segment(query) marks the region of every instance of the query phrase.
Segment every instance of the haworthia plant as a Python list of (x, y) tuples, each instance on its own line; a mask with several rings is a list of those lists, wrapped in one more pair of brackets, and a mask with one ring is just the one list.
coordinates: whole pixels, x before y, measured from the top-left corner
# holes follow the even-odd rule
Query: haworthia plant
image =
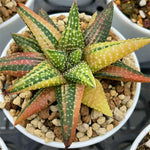
[(74, 2), (71, 8), (68, 19), (65, 31), (64, 31), (59, 44), (59, 49), (65, 50), (68, 51), (72, 51), (77, 49), (82, 48), (84, 47), (84, 43), (81, 30), (79, 21), (79, 17), (76, 16), (79, 16), (78, 7), (77, 9), (77, 4), (78, 3)]
[(18, 13), (27, 25), (32, 32), (42, 49), (46, 56), (47, 56), (46, 52), (45, 50), (50, 48), (54, 49), (56, 48), (58, 44), (58, 40), (60, 39), (61, 35), (61, 33), (53, 26), (54, 25), (49, 23), (39, 16), (29, 9), (24, 5), (21, 2), (20, 4), (19, 2), (17, 11)]
[(85, 48), (84, 55), (85, 61), (87, 61), (87, 62), (90, 67), (92, 71), (92, 72), (96, 72), (105, 67), (115, 62), (125, 56), (137, 50), (150, 42), (150, 38), (135, 38), (137, 39), (133, 39), (118, 41), (114, 41), (110, 42), (100, 43), (93, 44)]
[(22, 121), (26, 119), (32, 115), (40, 111), (45, 108), (51, 104), (56, 101), (56, 92), (55, 88), (45, 88), (38, 90), (34, 96), (30, 101), (20, 113), (17, 118), (15, 122), (15, 125), (19, 124)]
[[(95, 14), (90, 21), (90, 22), (86, 29), (82, 34), (80, 27), (78, 7), (77, 6), (77, 2), (75, 1), (72, 6), (69, 15), (65, 30), (62, 35), (55, 24), (42, 9), (40, 12), (41, 17), (36, 14), (19, 2), (17, 11), (29, 28), (35, 38), (34, 42), (38, 43), (43, 53), (44, 57), (39, 53), (28, 52), (28, 53), (23, 52), (20, 54), (13, 54), (9, 56), (1, 58), (0, 61), (1, 66), (8, 63), (13, 62), (13, 66), (16, 70), (16, 75), (20, 68), (14, 66), (19, 64), (19, 62), (23, 62), (23, 65), (34, 63), (36, 66), (28, 73), (7, 89), (3, 94), (13, 94), (28, 90), (37, 90), (37, 92), (29, 103), (21, 113), (17, 119), (16, 124), (27, 117), (35, 113), (37, 113), (47, 106), (49, 101), (45, 100), (55, 100), (54, 91), (56, 85), (57, 101), (59, 108), (63, 139), (66, 149), (70, 146), (74, 138), (76, 129), (76, 124), (78, 120), (78, 117), (81, 104), (81, 100), (87, 106), (102, 112), (104, 115), (112, 116), (112, 113), (110, 109), (102, 87), (100, 81), (95, 80), (94, 76), (100, 77), (100, 73), (103, 71), (111, 76), (111, 80), (113, 75), (118, 76), (127, 81), (128, 80), (133, 81), (132, 75), (137, 78), (137, 74), (140, 81), (149, 82), (148, 78), (124, 66), (116, 63), (121, 58), (147, 44), (150, 43), (150, 38), (140, 38), (114, 42), (105, 42), (110, 29), (113, 12), (113, 3), (111, 2), (99, 15)], [(25, 45), (27, 42), (27, 38), (26, 38), (20, 42), (21, 46)], [(33, 48), (32, 41), (28, 39), (29, 46)], [(116, 70), (113, 73), (111, 67), (115, 67)], [(37, 66), (35, 63), (36, 61), (40, 63)], [(129, 74), (129, 78), (127, 78), (127, 73)], [(83, 91), (86, 84), (85, 92)], [(28, 61), (25, 64), (24, 60)]]
[(47, 87), (60, 85), (61, 84), (65, 83), (66, 81), (60, 73), (60, 72), (55, 69), (51, 64), (46, 61), (44, 61), (38, 65), (25, 76), (19, 80), (13, 85), (6, 90), (7, 93), (16, 93), (27, 90), (33, 90)]
[(150, 82), (150, 77), (149, 77), (138, 71), (134, 69), (120, 61), (118, 61), (105, 68), (95, 73), (94, 76), (98, 78), (102, 78), (114, 80), (126, 81), (143, 82)]
[(16, 53), (16, 54), (12, 56), (8, 56), (4, 57), (0, 60), (0, 72), (5, 73), (3, 74), (11, 75), (17, 77), (21, 77), (25, 75), (36, 66), (43, 61), (44, 57), (41, 57), (43, 56), (37, 53), (26, 53), (28, 52), (24, 53), (24, 55), (21, 54), (23, 53)]
[(76, 130), (76, 126), (78, 121), (79, 112), (82, 98), (84, 91), (84, 85), (69, 83), (71, 84), (67, 84), (59, 86), (58, 86), (56, 91), (57, 99), (59, 110), (59, 111), (61, 118), (61, 126), (63, 135), (63, 139), (66, 149), (70, 146), (74, 138)]
[[(107, 7), (103, 12), (98, 15), (100, 16), (97, 16), (94, 22), (85, 30), (83, 34), (85, 45), (89, 45), (95, 43), (101, 42), (105, 42), (105, 40), (106, 40), (109, 33), (112, 21), (113, 15), (113, 2), (110, 2)], [(93, 18), (94, 20), (94, 17)]]
[(11, 34), (14, 40), (19, 47), (25, 52), (38, 52), (42, 53), (41, 48), (36, 40), (30, 37), (20, 34)]

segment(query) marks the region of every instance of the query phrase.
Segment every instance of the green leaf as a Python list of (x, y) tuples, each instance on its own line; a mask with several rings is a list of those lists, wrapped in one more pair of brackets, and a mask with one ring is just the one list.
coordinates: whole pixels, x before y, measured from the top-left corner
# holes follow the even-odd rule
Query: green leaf
[(37, 52), (42, 53), (41, 48), (36, 40), (32, 38), (21, 34), (17, 34), (13, 33), (14, 34), (11, 34), (14, 40), (19, 47), (25, 52)]
[(79, 18), (79, 14), (76, 2), (74, 2), (71, 8), (68, 19), (65, 31), (64, 31), (59, 44), (59, 49), (69, 51), (71, 51), (82, 48), (84, 47), (84, 43), (81, 30), (80, 25)]
[(50, 87), (52, 88), (45, 88), (38, 90), (31, 100), (30, 101), (20, 113), (17, 118), (15, 122), (15, 125), (19, 124), (21, 121), (26, 119), (32, 115), (39, 112), (45, 108), (50, 105), (55, 101), (56, 101), (56, 91), (55, 87)]
[(79, 112), (81, 104), (81, 102), (84, 90), (84, 85), (69, 83), (71, 84), (67, 84), (59, 86), (56, 88), (56, 92), (58, 105), (60, 116), (61, 121), (61, 125), (63, 137), (63, 139), (65, 146), (66, 149), (70, 146), (74, 138), (76, 130), (76, 126), (78, 121)]
[(65, 70), (67, 58), (67, 56), (66, 52), (62, 51), (47, 49), (49, 50), (46, 50), (48, 55), (51, 62), (54, 66), (55, 67), (60, 70), (62, 71)]
[(100, 16), (97, 16), (94, 22), (85, 30), (83, 34), (85, 45), (89, 45), (95, 43), (101, 42), (105, 42), (107, 38), (111, 27), (113, 15), (113, 2), (110, 2), (107, 6), (99, 15)]
[(81, 49), (77, 49), (79, 50), (76, 50), (71, 53), (70, 54), (68, 58), (70, 63), (73, 65), (75, 65), (79, 63), (81, 61), (82, 53)]
[(49, 62), (45, 61), (38, 65), (25, 76), (19, 80), (14, 84), (6, 90), (6, 93), (16, 93), (29, 90), (34, 90), (47, 87), (56, 86), (65, 83), (66, 81), (60, 73), (60, 72), (55, 69)]
[(75, 82), (87, 85), (93, 87), (97, 86), (95, 84), (95, 80), (91, 71), (89, 67), (86, 62), (82, 62), (80, 63), (76, 66), (72, 68), (66, 72), (64, 73), (64, 77), (69, 80), (73, 82)]

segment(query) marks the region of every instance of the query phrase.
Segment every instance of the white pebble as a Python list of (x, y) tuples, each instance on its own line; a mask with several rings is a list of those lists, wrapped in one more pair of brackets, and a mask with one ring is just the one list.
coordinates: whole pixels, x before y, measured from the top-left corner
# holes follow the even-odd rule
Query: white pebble
[(139, 10), (139, 13), (142, 18), (145, 18), (146, 16), (144, 12), (142, 11), (144, 10)]
[(85, 123), (81, 124), (83, 125), (77, 126), (77, 130), (84, 133), (85, 132), (89, 129), (89, 125)]
[(142, 7), (146, 5), (146, 0), (141, 0), (139, 3), (140, 6)]
[(61, 126), (60, 120), (59, 119), (55, 119), (51, 121), (53, 122), (52, 123), (56, 126)]

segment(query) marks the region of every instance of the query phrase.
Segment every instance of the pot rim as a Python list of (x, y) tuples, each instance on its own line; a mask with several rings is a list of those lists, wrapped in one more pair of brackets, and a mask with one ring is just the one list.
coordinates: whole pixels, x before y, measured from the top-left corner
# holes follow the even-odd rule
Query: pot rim
[(0, 148), (3, 150), (8, 150), (8, 149), (2, 138), (0, 136)]
[[(136, 29), (136, 30), (141, 32), (145, 34), (149, 34), (150, 36), (150, 30), (140, 26), (135, 23), (134, 23), (125, 15), (124, 14), (122, 11), (120, 11), (116, 4), (113, 2), (114, 4), (114, 12), (115, 12), (118, 17), (119, 15), (119, 17), (122, 21), (130, 26), (131, 26)], [(107, 4), (108, 3), (113, 0), (107, 0)]]
[[(0, 29), (5, 28), (5, 26), (7, 26), (13, 22), (14, 22), (18, 19), (20, 18), (18, 14), (16, 12), (16, 14), (7, 20), (5, 21), (1, 24), (0, 25)], [(34, 0), (28, 0), (25, 5), (25, 6), (30, 7), (32, 3)]]
[(136, 148), (137, 148), (139, 144), (142, 140), (147, 134), (149, 131), (150, 133), (150, 124), (146, 126), (139, 134), (136, 138), (131, 146), (130, 150), (136, 150)]
[[(80, 148), (92, 145), (102, 141), (109, 137), (115, 133), (124, 125), (131, 115), (134, 110), (138, 100), (140, 92), (141, 87), (141, 83), (137, 83), (136, 92), (133, 101), (134, 102), (131, 108), (129, 108), (126, 114), (124, 119), (118, 123), (120, 124), (114, 128), (110, 131), (105, 134), (106, 135), (99, 136), (92, 138), (87, 141), (81, 142), (73, 142), (71, 146), (68, 148)], [(26, 131), (25, 128), (20, 125), (17, 125), (16, 128), (22, 133), (31, 139), (39, 143), (49, 146), (57, 148), (64, 148), (64, 144), (59, 142), (53, 142), (45, 143), (44, 139), (38, 137)], [(5, 114), (11, 123), (14, 124), (14, 121), (12, 117), (9, 112), (5, 109), (3, 109), (4, 114)], [(125, 40), (124, 36), (113, 27), (111, 27), (111, 28), (116, 35), (121, 39)], [(12, 38), (6, 46), (2, 53), (1, 57), (6, 55), (6, 52), (13, 40), (12, 41)], [(136, 53), (132, 53), (133, 57), (134, 58), (136, 67), (140, 68), (137, 58), (135, 54)], [(67, 17), (68, 13), (63, 12), (65, 13), (57, 13), (49, 16), (53, 17), (52, 16), (66, 15)], [(0, 91), (0, 101), (4, 101), (4, 99)], [(17, 33), (20, 33), (24, 31), (26, 27), (24, 27)]]

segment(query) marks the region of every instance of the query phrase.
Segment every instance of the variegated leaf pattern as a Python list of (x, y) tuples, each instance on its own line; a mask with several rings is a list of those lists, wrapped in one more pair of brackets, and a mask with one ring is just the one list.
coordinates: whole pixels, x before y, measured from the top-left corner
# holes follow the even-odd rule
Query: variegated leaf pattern
[(13, 33), (14, 34), (11, 34), (13, 38), (16, 43), (21, 49), (22, 50), (25, 52), (37, 52), (42, 53), (41, 48), (36, 40), (32, 38), (21, 34), (17, 34)]
[(92, 45), (90, 44), (101, 42), (105, 42), (105, 40), (106, 40), (110, 30), (113, 16), (113, 2), (110, 2), (107, 7), (107, 8), (104, 9), (99, 15), (100, 16), (97, 16), (94, 22), (85, 30), (83, 34), (85, 45)]
[(51, 104), (56, 101), (56, 89), (53, 87), (49, 87), (51, 88), (45, 88), (38, 90), (34, 96), (30, 101), (20, 113), (17, 118), (15, 122), (15, 125), (19, 124), (22, 121), (26, 119), (32, 115), (39, 112)]
[(114, 41), (110, 42), (100, 43), (93, 44), (85, 48), (84, 56), (85, 60), (91, 68), (92, 72), (96, 72), (105, 67), (113, 63), (127, 55), (150, 43), (150, 38), (138, 38), (134, 39), (124, 40), (118, 41)]
[(76, 1), (74, 1), (74, 2), (69, 13), (69, 15), (67, 23), (65, 30), (66, 31), (64, 31), (59, 44), (59, 49), (68, 51), (72, 51), (80, 48), (82, 49), (84, 47), (84, 43), (82, 34), (79, 21), (79, 14)]
[(17, 77), (21, 77), (25, 75), (36, 66), (44, 60), (44, 58), (41, 54), (37, 53), (32, 53), (26, 52), (25, 54), (24, 52), (24, 56), (22, 53), (17, 53), (13, 55), (9, 56), (6, 56), (0, 59), (0, 72), (1, 72), (7, 75), (11, 75)]
[(76, 126), (78, 121), (79, 112), (81, 104), (81, 102), (84, 90), (84, 85), (82, 85), (74, 83), (68, 83), (70, 84), (65, 84), (57, 87), (56, 92), (58, 105), (60, 116), (61, 121), (61, 125), (63, 136), (63, 140), (65, 145), (65, 149), (67, 149), (71, 144), (74, 138), (76, 130)]
[(105, 68), (95, 73), (94, 76), (97, 78), (102, 78), (114, 80), (128, 81), (137, 82), (150, 82), (150, 77), (149, 77), (138, 71), (125, 64), (121, 61), (118, 61)]
[(66, 81), (60, 73), (60, 72), (55, 69), (49, 62), (45, 61), (44, 61), (38, 65), (25, 76), (19, 80), (14, 84), (6, 90), (6, 93), (16, 93), (28, 90), (34, 90), (47, 87), (55, 86), (60, 85), (66, 82)]
[(61, 33), (51, 24), (46, 21), (31, 10), (29, 9), (24, 5), (20, 3), (19, 2), (17, 11), (20, 16), (24, 21), (32, 32), (39, 44), (46, 56), (47, 56), (46, 52), (45, 50), (50, 48), (53, 49), (57, 48), (58, 44), (58, 40), (60, 39), (61, 35)]

